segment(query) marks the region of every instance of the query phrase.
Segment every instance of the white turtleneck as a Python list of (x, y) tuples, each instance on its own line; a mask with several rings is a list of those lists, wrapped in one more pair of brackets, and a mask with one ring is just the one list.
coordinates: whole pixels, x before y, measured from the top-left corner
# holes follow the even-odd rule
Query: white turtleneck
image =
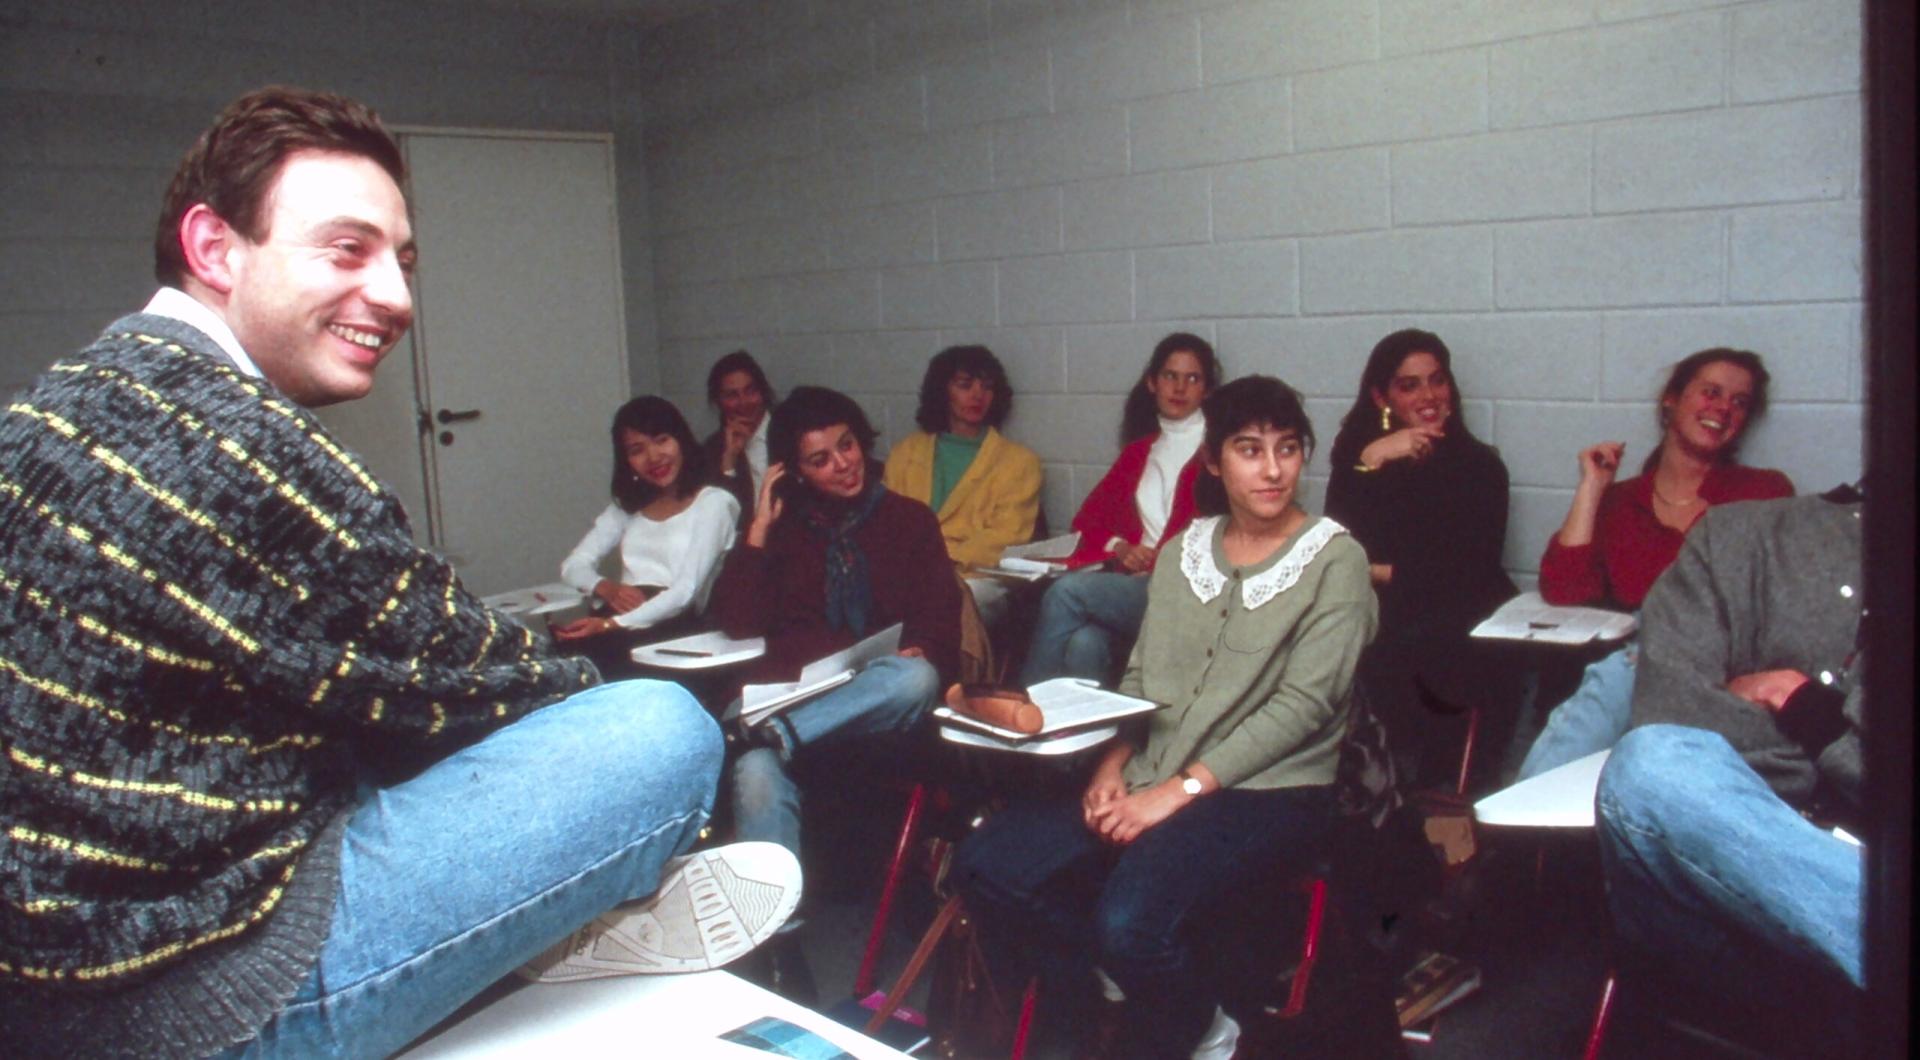
[(1170, 420), (1163, 416), (1158, 417), (1160, 432), (1150, 447), (1147, 463), (1135, 493), (1136, 506), (1143, 527), (1141, 545), (1157, 547), (1168, 522), (1179, 476), (1202, 442), (1205, 429), (1204, 415), (1197, 409), (1182, 420)]

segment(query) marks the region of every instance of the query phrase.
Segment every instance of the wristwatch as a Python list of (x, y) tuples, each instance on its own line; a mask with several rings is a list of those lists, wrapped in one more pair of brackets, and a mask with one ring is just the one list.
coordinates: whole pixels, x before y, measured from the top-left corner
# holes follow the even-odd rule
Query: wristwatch
[(1180, 778), (1182, 792), (1191, 797), (1199, 797), (1203, 792), (1202, 782), (1183, 767), (1176, 775)]

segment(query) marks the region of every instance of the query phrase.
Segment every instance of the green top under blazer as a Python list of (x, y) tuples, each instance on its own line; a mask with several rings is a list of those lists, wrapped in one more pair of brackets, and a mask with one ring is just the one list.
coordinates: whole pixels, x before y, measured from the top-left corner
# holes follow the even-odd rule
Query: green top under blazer
[(1263, 789), (1332, 784), (1349, 721), (1356, 663), (1377, 629), (1377, 607), (1364, 550), (1336, 521), (1314, 516), (1261, 564), (1238, 569), (1226, 563), (1221, 546), (1227, 519), (1215, 516), (1194, 521), (1171, 547), (1163, 548), (1150, 578), (1148, 609), (1119, 690), (1168, 705), (1152, 715), (1144, 748), (1128, 761), (1123, 775), (1131, 791), (1159, 783), (1196, 762), (1206, 766), (1224, 787)]

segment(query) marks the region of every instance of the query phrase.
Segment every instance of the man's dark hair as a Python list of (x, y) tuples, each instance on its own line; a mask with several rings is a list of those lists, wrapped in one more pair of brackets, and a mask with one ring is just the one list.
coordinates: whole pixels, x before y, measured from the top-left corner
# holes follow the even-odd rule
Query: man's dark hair
[(1157, 403), (1149, 386), (1173, 354), (1183, 352), (1191, 354), (1201, 362), (1206, 390), (1209, 394), (1220, 386), (1222, 373), (1220, 364), (1213, 347), (1206, 339), (1192, 333), (1176, 332), (1168, 335), (1157, 343), (1138, 381), (1129, 393), (1124, 406), (1120, 434), (1121, 445), (1125, 445), (1159, 431)]
[[(1267, 427), (1277, 431), (1293, 431), (1309, 458), (1317, 440), (1299, 392), (1276, 377), (1254, 374), (1238, 379), (1207, 394), (1202, 407), (1206, 420), (1203, 447), (1212, 466), (1219, 466), (1228, 440), (1250, 427)], [(1197, 475), (1194, 484), (1195, 511), (1205, 515), (1227, 514), (1229, 502), (1220, 476), (1209, 473)]]
[(930, 361), (921, 384), (916, 422), (925, 431), (936, 434), (950, 429), (950, 405), (947, 389), (953, 377), (962, 372), (989, 382), (994, 391), (985, 422), (988, 427), (999, 427), (1011, 411), (1014, 393), (1003, 366), (990, 349), (982, 345), (960, 345), (944, 349)]
[(626, 457), (621, 435), (624, 429), (646, 436), (670, 435), (678, 442), (681, 453), (681, 468), (671, 487), (677, 497), (694, 493), (707, 481), (704, 451), (695, 438), (686, 420), (672, 403), (658, 396), (643, 395), (629, 400), (617, 410), (610, 430), (613, 456), (611, 491), (616, 502), (627, 513), (637, 512), (662, 494), (662, 489), (634, 472)]
[(203, 203), (247, 239), (257, 243), (267, 238), (267, 198), (286, 158), (298, 151), (322, 151), (362, 156), (378, 164), (402, 187), (407, 173), (400, 148), (372, 108), (341, 96), (278, 85), (255, 90), (228, 105), (183, 157), (170, 182), (155, 233), (155, 278), (162, 284), (181, 286), (189, 273), (180, 241), (181, 220), (194, 205)]
[(847, 425), (860, 445), (867, 460), (872, 461), (877, 433), (858, 403), (844, 394), (828, 388), (815, 386), (798, 386), (772, 412), (768, 428), (768, 464), (785, 464), (790, 478), (798, 482), (798, 440), (806, 433), (842, 424)]
[(710, 405), (718, 407), (721, 384), (726, 376), (738, 372), (746, 372), (762, 396), (767, 408), (771, 409), (777, 400), (775, 392), (762, 368), (747, 350), (739, 349), (722, 356), (710, 367), (706, 384), (707, 399)]

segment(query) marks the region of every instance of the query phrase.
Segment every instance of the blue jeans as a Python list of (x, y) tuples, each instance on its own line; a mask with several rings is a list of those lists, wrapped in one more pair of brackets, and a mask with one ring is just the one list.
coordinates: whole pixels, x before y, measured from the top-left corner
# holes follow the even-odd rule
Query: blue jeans
[(1518, 770), (1515, 781), (1524, 780), (1615, 745), (1629, 727), (1638, 651), (1638, 643), (1631, 642), (1587, 666), (1575, 692), (1553, 709)]
[(1863, 851), (1810, 823), (1778, 797), (1717, 732), (1670, 725), (1635, 728), (1617, 743), (1600, 777), (1595, 813), (1610, 908), (1619, 937), (1636, 951), (1656, 959), (1677, 976), (1726, 996), (1782, 1000), (1842, 999), (1862, 989)]
[(803, 747), (826, 740), (880, 733), (903, 733), (911, 730), (935, 705), (940, 691), (938, 675), (933, 665), (923, 658), (893, 656), (875, 660), (847, 683), (823, 695), (792, 708), (762, 724), (772, 726), (782, 746), (778, 749), (755, 747), (736, 757), (729, 773), (737, 839), (774, 841), (800, 855), (800, 792), (787, 766)]
[(1185, 1057), (1206, 1031), (1217, 997), (1196, 971), (1185, 928), (1190, 914), (1203, 910), (1283, 857), (1298, 865), (1312, 858), (1324, 840), (1334, 805), (1331, 786), (1254, 791), (1225, 789), (1199, 798), (1121, 848), (1108, 844), (1085, 826), (1079, 801), (1016, 805), (996, 814), (961, 845), (955, 858), (958, 884), (996, 935), (1020, 939), (1035, 935), (1093, 962), (1112, 977), (1129, 999), (1130, 1039), (1145, 1057)]
[(383, 1057), (392, 1054), (485, 988), (600, 912), (656, 890), (664, 862), (692, 846), (711, 809), (723, 750), (718, 727), (695, 700), (676, 685), (654, 680), (599, 685), (521, 719), (400, 784), (368, 793), (346, 824), (332, 926), (312, 972), (284, 1009), (235, 1055)]
[(1070, 676), (1105, 681), (1111, 676), (1113, 643), (1137, 636), (1147, 606), (1148, 576), (1084, 569), (1059, 578), (1044, 594), (1029, 651), (1021, 675), (1021, 683), (1029, 686), (1055, 677)]

